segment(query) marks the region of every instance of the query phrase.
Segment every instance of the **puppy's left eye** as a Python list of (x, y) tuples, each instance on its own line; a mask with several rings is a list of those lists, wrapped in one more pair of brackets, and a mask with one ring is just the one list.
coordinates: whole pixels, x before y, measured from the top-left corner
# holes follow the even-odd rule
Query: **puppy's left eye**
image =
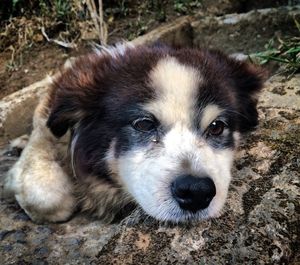
[(213, 122), (209, 125), (207, 133), (210, 135), (215, 136), (218, 136), (222, 134), (226, 126), (227, 125), (223, 122), (219, 120), (217, 120)]
[(148, 132), (152, 131), (156, 129), (156, 125), (155, 123), (152, 119), (148, 118), (142, 118), (135, 120), (132, 124), (133, 128), (139, 131), (144, 132)]

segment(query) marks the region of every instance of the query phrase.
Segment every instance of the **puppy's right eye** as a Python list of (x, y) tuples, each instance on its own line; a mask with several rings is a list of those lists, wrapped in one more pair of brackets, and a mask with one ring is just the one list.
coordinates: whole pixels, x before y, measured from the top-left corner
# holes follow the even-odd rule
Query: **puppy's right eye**
[(224, 122), (217, 120), (213, 122), (209, 125), (208, 130), (209, 135), (213, 136), (217, 136), (221, 135), (226, 127), (226, 124)]
[(156, 129), (156, 125), (154, 121), (152, 119), (148, 118), (141, 118), (134, 121), (133, 120), (132, 127), (135, 129), (142, 132), (148, 132), (152, 131)]

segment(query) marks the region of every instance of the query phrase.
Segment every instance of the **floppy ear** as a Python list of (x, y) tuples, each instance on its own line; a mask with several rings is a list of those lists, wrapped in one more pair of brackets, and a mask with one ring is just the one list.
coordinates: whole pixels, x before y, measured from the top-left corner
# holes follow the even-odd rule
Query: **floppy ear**
[(101, 76), (102, 71), (101, 66), (104, 59), (94, 54), (90, 54), (78, 59), (70, 66), (66, 69), (62, 70), (58, 77), (54, 78), (50, 93), (50, 113), (47, 122), (47, 126), (56, 137), (61, 137), (66, 133), (68, 129), (73, 127), (78, 122), (89, 114), (91, 109), (99, 109), (99, 99), (101, 96), (102, 91)]
[(50, 114), (47, 121), (47, 126), (56, 137), (60, 137), (64, 135), (67, 131), (70, 128), (78, 121), (81, 119), (81, 115), (80, 111), (80, 107), (76, 100), (76, 95), (71, 96), (67, 96), (63, 94), (60, 90), (59, 92), (53, 93), (55, 95), (50, 99), (53, 100), (53, 104), (51, 107)]
[(266, 71), (259, 67), (249, 63), (234, 60), (233, 67), (232, 75), (236, 89), (237, 101), (238, 108), (239, 114), (239, 128), (241, 132), (245, 132), (253, 130), (258, 124), (258, 118), (257, 105), (259, 93), (262, 90), (264, 81), (265, 81), (267, 75)]

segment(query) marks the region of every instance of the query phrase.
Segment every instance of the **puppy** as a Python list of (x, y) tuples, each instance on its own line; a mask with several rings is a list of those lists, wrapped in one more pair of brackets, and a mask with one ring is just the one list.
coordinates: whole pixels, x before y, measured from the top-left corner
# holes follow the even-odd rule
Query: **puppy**
[[(256, 106), (258, 92), (262, 89), (263, 79), (262, 71), (252, 65), (232, 59), (217, 51), (190, 49), (174, 49), (164, 46), (134, 46), (130, 44), (120, 44), (114, 47), (95, 52), (79, 58), (54, 78), (47, 94), (36, 109), (33, 122), (34, 128), (28, 143), (19, 160), (8, 173), (5, 183), (7, 193), (13, 195), (24, 210), (36, 222), (54, 222), (67, 220), (76, 209), (90, 213), (97, 217), (111, 221), (120, 210), (130, 203), (138, 205), (149, 215), (161, 221), (181, 222), (204, 219), (218, 216), (225, 202), (231, 177), (231, 168), (235, 149), (238, 145), (240, 135), (255, 128), (258, 121)], [(71, 133), (66, 139), (69, 143), (69, 148), (61, 150), (60, 141), (67, 132)]]

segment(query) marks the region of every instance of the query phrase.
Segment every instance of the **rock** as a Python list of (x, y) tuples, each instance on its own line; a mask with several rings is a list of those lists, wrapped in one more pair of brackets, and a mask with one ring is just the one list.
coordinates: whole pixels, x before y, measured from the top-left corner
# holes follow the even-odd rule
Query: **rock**
[(271, 106), (275, 107), (282, 108), (298, 109), (300, 105), (300, 95), (297, 94), (297, 92), (300, 87), (300, 74), (297, 74), (289, 80), (279, 75), (273, 76), (268, 82), (267, 88), (264, 93), (262, 101), (265, 106)]
[(149, 44), (153, 43), (157, 41), (173, 46), (182, 47), (191, 46), (193, 41), (192, 38), (192, 29), (190, 24), (192, 17), (186, 16), (177, 19), (171, 23), (165, 24), (150, 32), (144, 35), (133, 40), (133, 44)]
[(0, 231), (0, 241), (1, 241), (7, 237), (9, 235), (15, 231), (4, 230), (2, 231)]
[(12, 238), (15, 242), (23, 244), (27, 243), (26, 242), (26, 235), (23, 231), (19, 230), (18, 230), (14, 232)]
[(8, 252), (12, 251), (13, 247), (10, 245), (4, 245), (3, 244), (2, 249), (4, 252)]
[(50, 80), (48, 77), (44, 79), (20, 90), (0, 100), (0, 138), (5, 139), (12, 139), (24, 134), (31, 132), (31, 126), (33, 113), (35, 108), (38, 103), (40, 96), (45, 93), (46, 88), (49, 84)]
[(216, 16), (203, 16), (202, 14), (192, 22), (193, 34), (194, 35), (193, 44), (196, 47), (207, 47), (220, 49), (229, 53), (243, 52), (244, 53), (251, 53), (264, 50), (264, 46), (268, 43), (268, 41), (277, 36), (295, 36), (299, 34), (294, 21), (295, 18), (299, 20), (300, 14), (300, 5), (292, 7), (268, 8), (251, 11), (247, 13), (235, 14), (230, 14), (218, 17)]
[(35, 256), (40, 257), (47, 257), (49, 254), (49, 249), (46, 247), (39, 247), (35, 249), (34, 252)]
[(19, 212), (21, 213), (16, 213), (15, 217), (14, 215), (14, 220), (25, 221), (30, 221), (30, 219), (26, 214), (25, 212)]

